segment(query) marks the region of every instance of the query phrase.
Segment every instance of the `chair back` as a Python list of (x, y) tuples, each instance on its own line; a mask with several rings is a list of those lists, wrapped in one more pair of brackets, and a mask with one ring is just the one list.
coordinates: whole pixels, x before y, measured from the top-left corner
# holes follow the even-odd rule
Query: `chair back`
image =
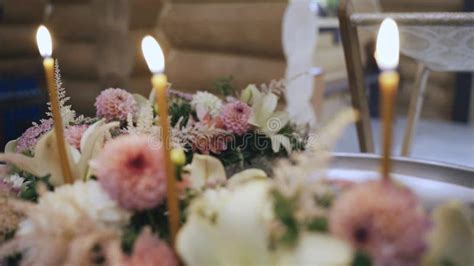
[(425, 64), (430, 69), (435, 71), (448, 72), (452, 71), (455, 72), (474, 71), (474, 34), (471, 27), (467, 26), (405, 26), (400, 28), (401, 48), (401, 52), (405, 55)]
[(474, 71), (474, 35), (471, 28), (474, 24), (474, 13), (455, 13), (447, 12), (445, 13), (382, 13), (378, 14), (368, 13), (360, 13), (351, 15), (351, 20), (355, 25), (364, 26), (375, 32), (379, 24), (384, 18), (389, 17), (393, 18), (399, 24), (401, 53), (422, 63), (432, 70), (446, 72), (453, 72)]

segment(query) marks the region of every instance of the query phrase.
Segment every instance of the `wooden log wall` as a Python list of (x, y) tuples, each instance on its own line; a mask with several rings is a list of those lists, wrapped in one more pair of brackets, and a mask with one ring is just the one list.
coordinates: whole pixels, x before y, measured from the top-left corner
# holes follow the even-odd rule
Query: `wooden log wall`
[[(284, 11), (287, 4), (286, 0), (257, 1), (243, 0), (227, 0), (223, 1), (207, 0), (192, 1), (178, 0), (167, 1), (166, 6), (163, 0), (51, 0), (52, 9), (46, 20), (39, 16), (32, 27), (21, 25), (21, 31), (9, 27), (1, 30), (8, 32), (13, 45), (0, 49), (0, 55), (29, 54), (40, 64), (34, 40), (34, 33), (38, 24), (45, 23), (52, 30), (54, 41), (54, 56), (59, 60), (62, 71), (64, 84), (72, 98), (72, 105), (81, 112), (93, 112), (92, 104), (97, 94), (107, 86), (121, 86), (135, 92), (146, 94), (150, 89), (149, 80), (150, 74), (144, 62), (140, 48), (140, 42), (144, 35), (151, 33), (157, 37), (165, 50), (167, 61), (167, 74), (177, 88), (190, 91), (208, 88), (215, 79), (230, 75), (235, 76), (235, 84), (240, 88), (249, 83), (263, 83), (275, 78), (283, 77), (285, 68), (281, 39), (281, 24)], [(7, 68), (13, 65), (20, 68), (30, 63), (23, 57), (20, 61), (8, 62)], [(22, 16), (17, 14), (32, 12), (13, 9), (8, 18), (19, 20)], [(21, 42), (28, 34), (33, 40)], [(44, 7), (33, 9), (44, 11)], [(31, 20), (33, 16), (23, 16)], [(38, 0), (22, 0), (34, 2)]]
[[(130, 89), (137, 93), (147, 96), (150, 92), (151, 88), (150, 81), (150, 73), (142, 54), (141, 47), (141, 42), (144, 36), (148, 35), (152, 35), (157, 38), (165, 54), (166, 55), (168, 54), (170, 48), (165, 35), (160, 30), (157, 26), (159, 15), (164, 6), (164, 0), (134, 0), (130, 2), (130, 35), (133, 52), (132, 74), (130, 80)], [(166, 56), (166, 60), (167, 68), (170, 59)]]
[(73, 108), (77, 109), (80, 113), (93, 114), (92, 99), (97, 95), (100, 90), (96, 61), (96, 30), (98, 26), (98, 21), (94, 15), (92, 1), (81, 1), (51, 0), (51, 11), (45, 22), (52, 32), (54, 44), (53, 49), (53, 55), (58, 61), (61, 69), (63, 85), (66, 89), (69, 96), (71, 96), (71, 101)]
[[(275, 78), (283, 78), (285, 67), (281, 44), (281, 23), (287, 1), (283, 0), (263, 1), (233, 0), (220, 1), (210, 0), (189, 1), (181, 0), (172, 0), (165, 5), (158, 20), (158, 26), (155, 32), (161, 42), (165, 43), (167, 54), (166, 72), (176, 88), (187, 91), (193, 91), (208, 88), (215, 79), (225, 76), (234, 75), (234, 85), (240, 88), (249, 83), (263, 83)], [(137, 57), (133, 77), (133, 84), (149, 87), (149, 75), (141, 58)]]
[[(41, 63), (34, 39), (36, 29), (39, 24), (45, 23), (51, 28), (55, 43), (54, 53), (60, 62), (65, 86), (72, 97), (73, 105), (81, 111), (91, 112), (94, 99), (101, 90), (109, 86), (120, 86), (146, 95), (150, 89), (149, 81), (150, 75), (142, 56), (140, 42), (144, 35), (151, 34), (158, 38), (166, 53), (166, 73), (177, 88), (189, 91), (208, 88), (212, 81), (222, 76), (235, 75), (235, 85), (242, 87), (249, 83), (262, 83), (274, 78), (283, 77), (286, 68), (281, 45), (281, 23), (287, 0), (94, 0), (50, 0), (52, 7), (50, 15), (45, 19), (46, 0), (4, 0), (3, 11), (0, 22), (0, 75), (30, 74), (41, 73)], [(448, 117), (451, 106), (453, 77), (445, 74), (435, 74), (430, 80), (424, 115)], [(340, 44), (334, 43), (331, 34), (321, 34), (319, 38), (315, 62), (326, 70), (326, 81), (345, 79), (344, 62)], [(380, 0), (383, 11), (460, 11), (463, 0)], [(402, 62), (402, 71), (407, 85), (413, 80), (414, 64), (405, 58)], [(358, 11), (365, 12), (373, 10), (372, 0), (356, 0)], [(406, 105), (411, 88), (402, 89), (402, 102)]]
[(43, 20), (44, 14), (45, 1), (41, 0), (2, 0), (3, 9), (0, 15), (0, 76), (5, 76), (12, 77), (18, 76), (39, 75), (41, 72), (41, 58), (39, 58), (35, 40), (36, 29), (39, 23)]
[(47, 19), (47, 24), (54, 34), (55, 42), (55, 57), (59, 60), (63, 76), (63, 82), (71, 99), (74, 108), (83, 113), (93, 114), (94, 110), (93, 106), (95, 97), (104, 89), (108, 87), (129, 87), (129, 79), (132, 68), (133, 56), (129, 30), (130, 19), (129, 0), (116, 0), (112, 1), (102, 0), (52, 0), (52, 13)]

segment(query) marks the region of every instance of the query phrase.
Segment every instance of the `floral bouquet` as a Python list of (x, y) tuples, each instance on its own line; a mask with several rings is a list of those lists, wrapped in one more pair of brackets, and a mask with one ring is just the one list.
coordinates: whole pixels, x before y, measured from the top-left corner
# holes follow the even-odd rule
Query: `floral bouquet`
[[(292, 153), (290, 159), (281, 159), (276, 165), (271, 178), (261, 169), (248, 169), (228, 177), (222, 162), (217, 157), (195, 153), (190, 164), (178, 168), (178, 183), (175, 189), (179, 194), (182, 217), (182, 226), (176, 239), (172, 239), (167, 221), (168, 212), (165, 205), (166, 183), (162, 145), (150, 145), (150, 134), (119, 134), (110, 130), (114, 123), (93, 124), (81, 139), (79, 162), (89, 157), (87, 170), (81, 170), (80, 163), (74, 164), (86, 178), (67, 185), (56, 182), (43, 182), (46, 178), (27, 178), (15, 167), (32, 167), (27, 164), (42, 159), (38, 156), (43, 150), (54, 149), (54, 142), (50, 142), (47, 133), (37, 143), (32, 161), (25, 162), (20, 158), (9, 159), (17, 163), (5, 169), (1, 190), (2, 194), (0, 221), (3, 243), (0, 247), (0, 257), (4, 257), (8, 265), (136, 265), (392, 265), (472, 265), (474, 240), (471, 219), (464, 206), (453, 202), (437, 207), (429, 214), (409, 188), (392, 180), (371, 181), (359, 184), (343, 180), (328, 180), (325, 173), (331, 154), (321, 147), (332, 147), (345, 124), (354, 121), (354, 113), (350, 111), (344, 113), (321, 131), (317, 140), (306, 143), (305, 151)], [(91, 151), (86, 150), (92, 138), (96, 140)]]
[[(216, 156), (226, 167), (230, 174), (257, 165), (267, 171), (271, 171), (271, 163), (275, 158), (288, 156), (292, 151), (304, 149), (303, 141), (307, 138), (307, 129), (291, 123), (288, 114), (284, 111), (278, 111), (278, 102), (285, 88), (285, 81), (275, 81), (260, 86), (250, 85), (240, 93), (236, 93), (231, 84), (231, 78), (224, 78), (217, 81), (212, 88), (217, 94), (199, 90), (196, 94), (189, 94), (169, 89), (169, 110), (171, 126), (171, 135), (166, 144), (174, 148), (173, 155), (180, 157), (181, 164), (190, 163), (194, 153)], [(65, 129), (65, 138), (69, 147), (75, 178), (84, 180), (90, 177), (88, 161), (93, 158), (107, 140), (118, 136), (132, 134), (149, 136), (149, 145), (157, 145), (162, 133), (156, 109), (161, 108), (153, 103), (155, 96), (153, 91), (148, 98), (116, 88), (110, 88), (102, 91), (95, 101), (96, 117), (78, 116), (68, 103), (69, 98), (62, 86), (59, 68), (56, 63), (56, 85), (58, 92), (62, 119)], [(47, 117), (26, 130), (18, 139), (10, 141), (5, 148), (5, 154), (0, 154), (0, 159), (15, 165), (15, 170), (24, 171), (23, 175), (32, 175), (34, 179), (49, 175), (49, 181), (56, 185), (63, 182), (61, 174), (60, 163), (53, 138), (53, 120), (50, 106)], [(184, 150), (184, 157), (178, 155)], [(223, 96), (220, 99), (216, 94)]]
[(253, 84), (246, 87), (240, 94), (236, 94), (230, 83), (230, 78), (218, 79), (211, 89), (224, 97), (224, 100), (207, 91), (199, 91), (195, 94), (186, 94), (170, 90), (172, 98), (170, 109), (173, 147), (179, 147), (186, 151), (188, 163), (194, 153), (205, 154), (210, 154), (218, 158), (226, 166), (239, 166), (240, 171), (259, 159), (271, 160), (278, 157), (287, 156), (294, 150), (300, 150), (304, 147), (303, 142), (307, 135), (303, 127), (291, 123), (287, 112), (278, 110), (278, 103), (285, 89), (285, 80), (273, 81), (268, 84), (262, 84), (259, 88)]

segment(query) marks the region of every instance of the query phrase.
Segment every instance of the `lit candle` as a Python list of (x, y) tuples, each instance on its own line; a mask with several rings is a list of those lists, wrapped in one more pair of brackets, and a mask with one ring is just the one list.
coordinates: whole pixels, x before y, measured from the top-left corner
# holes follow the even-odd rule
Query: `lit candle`
[(388, 180), (390, 176), (391, 167), (390, 162), (390, 156), (392, 147), (393, 131), (392, 125), (393, 123), (396, 95), (399, 84), (399, 75), (396, 71), (399, 61), (399, 32), (396, 22), (392, 19), (385, 19), (382, 24), (378, 33), (375, 56), (379, 67), (382, 71), (379, 77), (380, 96), (380, 108), (382, 124), (382, 153), (383, 151), (381, 169), (382, 177)]
[(179, 205), (176, 187), (175, 170), (174, 166), (171, 160), (170, 141), (170, 125), (168, 115), (167, 89), (168, 89), (167, 77), (163, 74), (165, 66), (165, 61), (162, 49), (156, 40), (150, 36), (146, 36), (142, 41), (141, 48), (148, 66), (153, 75), (151, 80), (156, 96), (156, 102), (158, 106), (159, 119), (162, 132), (162, 140), (167, 180), (167, 205), (169, 214), (168, 219), (171, 231), (171, 240), (173, 244), (179, 228), (179, 222), (180, 218), (179, 209)]
[(58, 153), (61, 165), (62, 172), (65, 183), (73, 183), (73, 177), (69, 163), (68, 157), (69, 155), (66, 146), (64, 136), (64, 132), (61, 114), (54, 77), (54, 60), (52, 57), (52, 41), (51, 36), (47, 28), (43, 25), (38, 28), (36, 38), (40, 54), (44, 58), (43, 63), (51, 107), (54, 123), (54, 128), (57, 144)]

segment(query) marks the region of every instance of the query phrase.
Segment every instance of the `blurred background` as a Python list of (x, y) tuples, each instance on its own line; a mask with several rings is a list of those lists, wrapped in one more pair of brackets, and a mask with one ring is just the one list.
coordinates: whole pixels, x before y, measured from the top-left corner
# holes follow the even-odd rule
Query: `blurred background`
[[(150, 75), (142, 56), (139, 44), (144, 35), (151, 34), (157, 37), (165, 51), (166, 61), (166, 72), (175, 89), (188, 92), (208, 89), (216, 79), (232, 75), (234, 87), (242, 89), (249, 83), (259, 84), (286, 77), (287, 64), (282, 39), (285, 11), (293, 1), (277, 0), (113, 0), (0, 0), (0, 144), (17, 137), (33, 122), (43, 117), (47, 100), (40, 57), (36, 48), (35, 35), (37, 27), (41, 24), (47, 25), (53, 35), (54, 49), (53, 56), (59, 60), (64, 84), (74, 109), (83, 114), (94, 115), (93, 102), (100, 91), (108, 87), (120, 87), (132, 92), (148, 95)], [(413, 146), (413, 156), (465, 165), (474, 167), (474, 99), (471, 73), (434, 72), (428, 80), (421, 117)], [(350, 105), (347, 75), (337, 16), (338, 0), (309, 1), (318, 23), (312, 32), (317, 36), (310, 58), (314, 72), (314, 109), (319, 123), (324, 123), (338, 110)], [(356, 12), (462, 12), (473, 11), (473, 0), (353, 0)], [(360, 31), (360, 41), (366, 75), (367, 90), (376, 144), (378, 141), (378, 110), (377, 68), (372, 59), (375, 31)], [(400, 68), (402, 79), (398, 97), (397, 112), (400, 118), (396, 123), (396, 153), (398, 153), (418, 63), (407, 57), (402, 57)], [(346, 152), (359, 152), (355, 129), (349, 129), (336, 149)]]

